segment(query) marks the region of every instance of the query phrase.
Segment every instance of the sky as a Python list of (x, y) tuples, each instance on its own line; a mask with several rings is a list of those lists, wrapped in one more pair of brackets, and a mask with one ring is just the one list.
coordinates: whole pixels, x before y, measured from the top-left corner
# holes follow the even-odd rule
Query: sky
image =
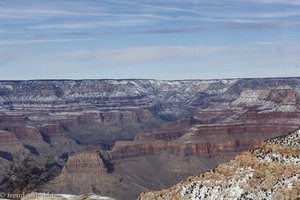
[(57, 79), (131, 79), (131, 78), (172, 80), (187, 79), (245, 78), (258, 77), (277, 77), (300, 76), (300, 0), (25, 0), (0, 0), (0, 80)]

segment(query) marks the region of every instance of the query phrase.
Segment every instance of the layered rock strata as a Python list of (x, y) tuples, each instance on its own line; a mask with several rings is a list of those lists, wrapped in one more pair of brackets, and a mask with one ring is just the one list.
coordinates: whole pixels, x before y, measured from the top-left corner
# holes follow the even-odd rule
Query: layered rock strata
[(284, 136), (279, 137), (265, 141), (262, 146), (251, 152), (244, 152), (237, 156), (229, 163), (219, 165), (217, 168), (197, 176), (189, 177), (176, 185), (166, 190), (155, 192), (142, 193), (138, 200), (181, 199), (226, 199), (230, 200), (255, 199), (296, 199), (300, 197), (300, 130), (299, 130)]
[[(111, 191), (106, 188), (120, 188), (117, 192), (113, 193), (114, 197), (125, 197), (129, 199), (135, 198), (138, 193), (150, 189), (158, 189), (169, 186), (189, 175), (196, 174), (215, 167), (218, 163), (227, 161), (242, 151), (260, 146), (264, 140), (284, 134), (298, 127), (300, 116), (300, 78), (272, 78), (264, 79), (191, 80), (181, 81), (139, 80), (96, 80), (0, 81), (0, 138), (2, 157), (0, 155), (0, 176), (4, 178), (17, 159), (18, 152), (24, 152), (40, 166), (46, 163), (57, 167), (55, 175), (62, 170), (60, 177), (70, 183), (76, 178), (75, 183), (68, 188), (59, 184), (43, 183), (39, 184), (39, 189), (52, 189), (51, 192), (62, 191), (68, 193), (78, 193), (96, 192), (110, 196)], [(74, 156), (83, 153), (92, 153), (98, 152), (106, 167), (110, 164), (114, 166), (113, 171), (101, 174), (101, 180), (90, 174), (82, 183), (77, 177), (81, 177), (80, 173), (87, 174), (83, 168), (90, 168), (93, 160), (98, 160), (91, 156), (85, 156), (79, 159), (85, 160), (88, 165), (73, 173), (66, 172), (68, 165), (74, 170), (80, 164), (71, 165)], [(6, 187), (4, 179), (0, 181), (0, 186)]]

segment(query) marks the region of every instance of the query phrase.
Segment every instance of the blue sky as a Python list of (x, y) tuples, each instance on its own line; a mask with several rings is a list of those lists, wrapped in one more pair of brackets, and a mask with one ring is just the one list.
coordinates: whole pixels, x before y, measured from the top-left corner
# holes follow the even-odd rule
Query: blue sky
[(134, 78), (175, 79), (199, 79), (247, 77), (300, 76), (300, 0), (294, 0), (121, 0), (8, 0), (0, 0), (0, 80), (17, 79), (113, 79)]

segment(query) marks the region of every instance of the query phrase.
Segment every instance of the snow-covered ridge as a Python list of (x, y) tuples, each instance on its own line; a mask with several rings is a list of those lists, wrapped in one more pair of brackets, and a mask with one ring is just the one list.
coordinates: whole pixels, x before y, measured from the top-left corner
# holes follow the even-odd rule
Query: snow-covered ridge
[(239, 186), (242, 184), (246, 184), (248, 180), (252, 178), (253, 174), (253, 169), (251, 168), (237, 168), (236, 171), (236, 176), (231, 179), (227, 180), (228, 179), (223, 179), (217, 180), (212, 184), (210, 180), (206, 180), (197, 182), (193, 182), (187, 186), (183, 186), (182, 190), (180, 192), (181, 196), (193, 200), (199, 200), (204, 199), (202, 200), (211, 199), (211, 200), (218, 199), (223, 200), (232, 199), (236, 199), (242, 195), (243, 193), (243, 189)]
[(242, 91), (242, 92), (239, 98), (232, 102), (233, 105), (244, 104), (248, 104), (248, 105), (256, 102), (261, 99), (265, 99), (269, 94), (270, 91), (268, 90), (258, 90), (249, 89)]
[[(193, 110), (195, 101), (197, 101), (199, 93), (204, 92), (212, 94), (222, 94), (238, 80), (228, 80), (224, 82), (223, 80), (199, 81), (170, 81), (148, 80), (106, 80), (58, 81), (40, 81), (0, 81), (0, 110), (17, 111), (52, 111), (57, 112), (66, 110), (75, 112), (84, 108), (83, 110), (104, 110), (127, 109), (142, 108), (154, 110), (160, 115), (172, 115), (177, 117), (185, 115)], [(210, 88), (214, 84), (222, 85), (215, 88)], [(178, 107), (180, 104), (184, 109)]]
[(300, 149), (300, 129), (286, 136), (283, 136), (276, 138), (271, 139), (265, 142), (267, 144), (274, 145), (278, 145), (286, 147), (295, 148)]
[(267, 93), (263, 91), (274, 89), (291, 88), (296, 92), (300, 90), (300, 78), (275, 78), (271, 79), (235, 79), (213, 80), (184, 80), (180, 81), (144, 80), (57, 80), (44, 81), (40, 80), (26, 81), (0, 81), (0, 111), (29, 111), (62, 112), (66, 110), (75, 112), (83, 108), (83, 110), (108, 110), (121, 109), (144, 108), (152, 111), (159, 115), (178, 117), (187, 115), (194, 110), (209, 106), (213, 107), (238, 106), (243, 103), (262, 106), (268, 105), (268, 109), (280, 109), (285, 111), (296, 109), (294, 105), (282, 106), (270, 101), (265, 100)]

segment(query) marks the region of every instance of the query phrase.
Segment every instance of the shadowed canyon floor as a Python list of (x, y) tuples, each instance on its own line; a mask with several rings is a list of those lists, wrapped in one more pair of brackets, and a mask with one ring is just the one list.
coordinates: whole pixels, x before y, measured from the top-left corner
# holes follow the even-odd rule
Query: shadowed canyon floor
[(258, 148), (265, 140), (283, 135), (298, 128), (300, 123), (300, 78), (270, 78), (265, 79), (190, 80), (184, 81), (136, 80), (114, 80), (8, 81), (0, 81), (0, 190), (6, 192), (47, 192), (59, 194), (85, 194), (92, 193), (119, 199), (136, 199), (141, 192), (166, 188), (191, 175), (195, 175), (214, 168), (220, 163), (227, 162), (242, 151)]

